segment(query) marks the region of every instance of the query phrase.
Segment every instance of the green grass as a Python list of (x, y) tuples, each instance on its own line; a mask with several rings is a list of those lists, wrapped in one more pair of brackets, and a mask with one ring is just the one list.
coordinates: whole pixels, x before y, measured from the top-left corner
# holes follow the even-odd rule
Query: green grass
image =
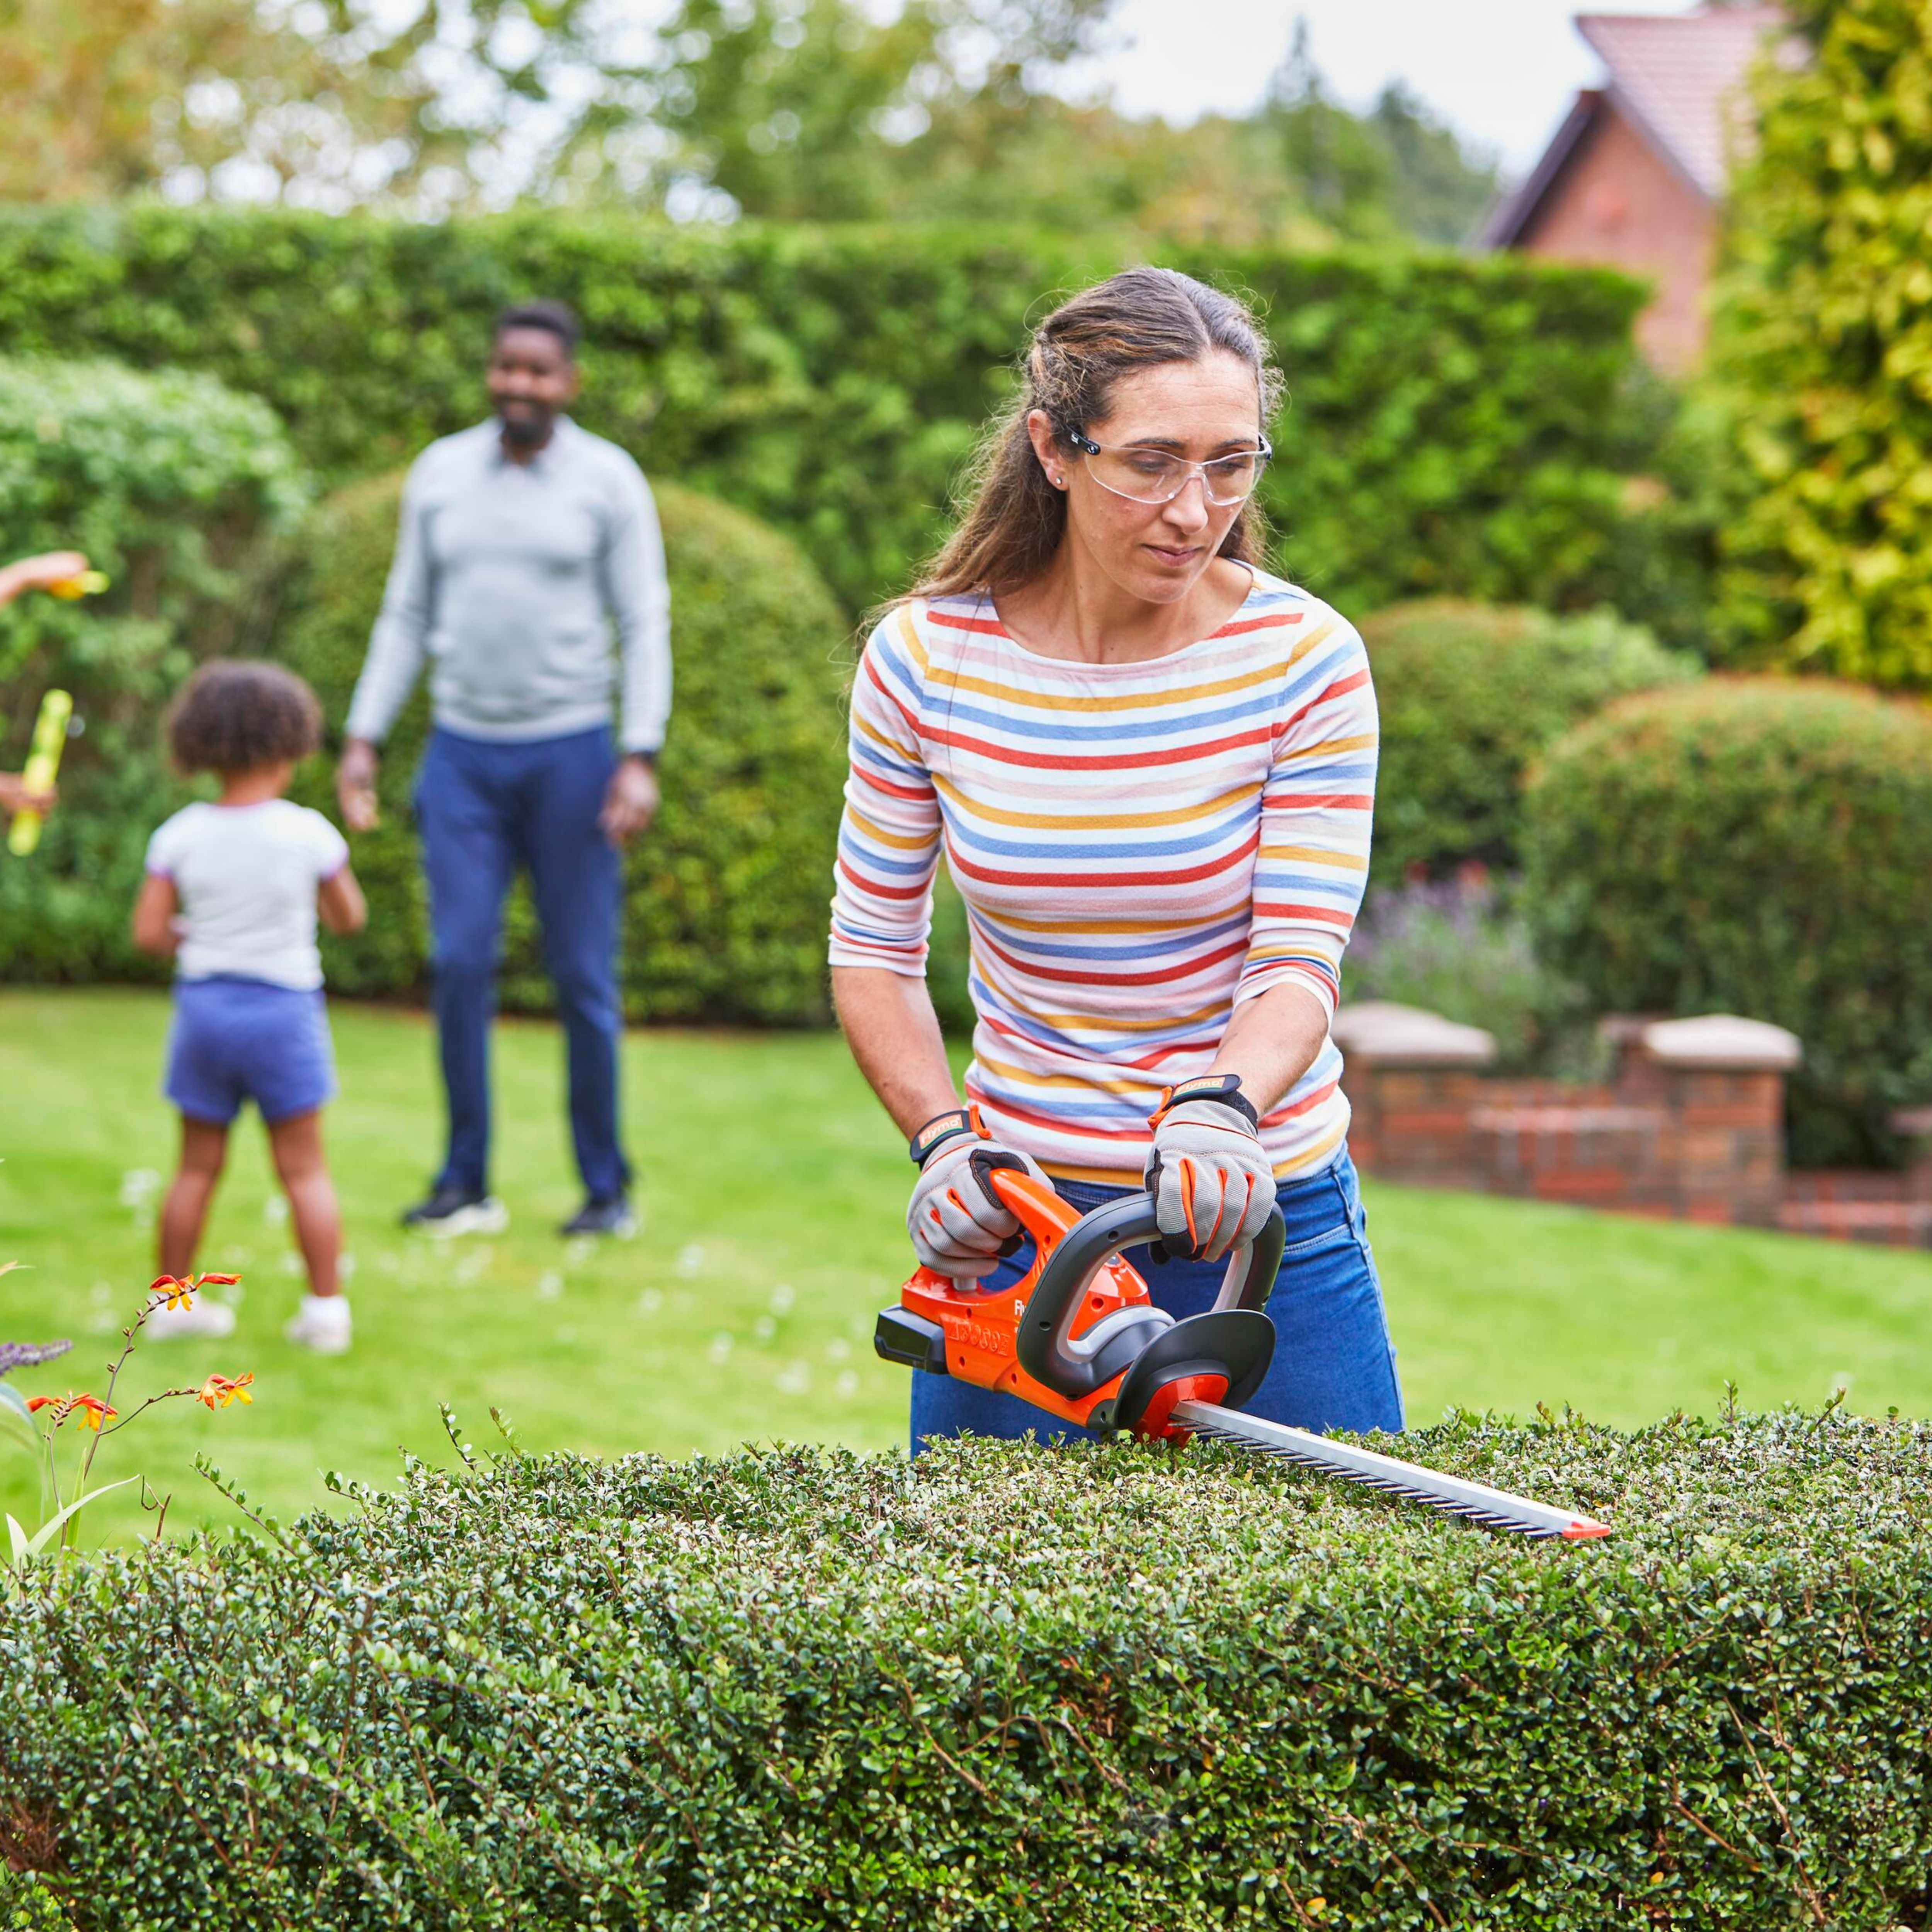
[[(427, 1181), (440, 1153), (440, 1110), (426, 1021), (408, 1011), (338, 1005), (333, 1015), (344, 1094), (331, 1112), (332, 1158), (345, 1206), (358, 1344), (346, 1358), (316, 1359), (280, 1340), (301, 1285), (256, 1124), (241, 1124), (201, 1264), (244, 1274), (238, 1329), (227, 1342), (172, 1343), (138, 1353), (122, 1394), (252, 1368), (256, 1404), (214, 1414), (184, 1402), (151, 1413), (103, 1450), (98, 1474), (144, 1472), (176, 1498), (171, 1522), (230, 1520), (187, 1466), (203, 1449), (270, 1510), (290, 1514), (324, 1500), (323, 1468), (382, 1482), (398, 1449), (447, 1456), (435, 1405), (451, 1402), (474, 1440), (494, 1439), (485, 1411), (501, 1406), (530, 1447), (596, 1453), (720, 1451), (748, 1439), (823, 1440), (878, 1449), (903, 1441), (905, 1376), (872, 1355), (871, 1321), (910, 1265), (900, 1218), (910, 1173), (897, 1139), (833, 1036), (643, 1032), (627, 1040), (624, 1095), (646, 1227), (631, 1243), (564, 1244), (551, 1230), (577, 1204), (561, 1099), (560, 1042), (548, 1026), (505, 1022), (498, 1033), (496, 1184), (513, 1216), (502, 1238), (442, 1245), (400, 1234), (394, 1216)], [(1540, 1401), (1624, 1425), (1720, 1403), (1727, 1377), (1752, 1407), (1820, 1401), (1844, 1382), (1857, 1408), (1932, 1412), (1932, 1257), (1370, 1184), (1366, 1190), (1411, 1418), (1431, 1420), (1450, 1403), (1526, 1413)], [(154, 993), (0, 991), (0, 1257), (32, 1264), (0, 1280), (0, 1339), (76, 1338), (70, 1359), (18, 1379), (28, 1393), (92, 1385), (152, 1269), (152, 1213), (172, 1157), (174, 1117), (156, 1094), (166, 1006)], [(34, 1502), (23, 1463), (0, 1471), (0, 1505), (24, 1516)], [(130, 1501), (94, 1528), (133, 1528), (140, 1513)]]

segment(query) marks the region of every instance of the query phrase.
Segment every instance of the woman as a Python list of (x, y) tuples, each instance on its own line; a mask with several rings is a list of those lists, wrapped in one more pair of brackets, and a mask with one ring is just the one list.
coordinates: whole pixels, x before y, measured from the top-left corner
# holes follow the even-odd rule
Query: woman
[[(1156, 1304), (1179, 1318), (1212, 1306), (1226, 1253), (1281, 1207), (1289, 1244), (1268, 1310), (1278, 1335), (1273, 1365), (1250, 1412), (1312, 1429), (1399, 1430), (1402, 1406), (1346, 1135), (1348, 1115), (1328, 1026), (1366, 869), (1377, 736), (1372, 689), (1360, 638), (1332, 609), (1262, 568), (1262, 525), (1252, 500), (1280, 391), (1260, 329), (1240, 303), (1178, 273), (1141, 268), (1085, 291), (1046, 319), (1025, 360), (1025, 391), (988, 442), (970, 508), (921, 585), (888, 614), (869, 641), (856, 682), (831, 948), (834, 998), (853, 1053), (920, 1163), (908, 1223), (920, 1260), (956, 1279), (1014, 1280), (1030, 1258), (998, 1258), (1017, 1225), (970, 1177), (976, 1149), (1012, 1153), (1082, 1211), (1148, 1185), (1169, 1261), (1136, 1256)], [(970, 915), (976, 1048), (962, 1108), (923, 977), (932, 878), (942, 840)], [(912, 1439), (956, 1433), (1077, 1435), (1011, 1396), (920, 1372), (914, 1378)]]

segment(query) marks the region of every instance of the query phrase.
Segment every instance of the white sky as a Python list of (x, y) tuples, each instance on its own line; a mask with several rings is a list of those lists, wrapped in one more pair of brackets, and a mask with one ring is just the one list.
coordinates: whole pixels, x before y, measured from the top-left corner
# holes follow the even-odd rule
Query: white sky
[(1098, 78), (1126, 111), (1185, 122), (1207, 111), (1244, 111), (1256, 104), (1289, 46), (1298, 15), (1308, 20), (1314, 62), (1336, 93), (1352, 106), (1366, 105), (1388, 80), (1401, 78), (1466, 137), (1498, 153), (1508, 171), (1520, 176), (1533, 164), (1579, 88), (1600, 78), (1598, 64), (1570, 23), (1578, 10), (1672, 14), (1694, 10), (1688, 0), (1121, 0), (1115, 20), (1120, 46), (1099, 63)]

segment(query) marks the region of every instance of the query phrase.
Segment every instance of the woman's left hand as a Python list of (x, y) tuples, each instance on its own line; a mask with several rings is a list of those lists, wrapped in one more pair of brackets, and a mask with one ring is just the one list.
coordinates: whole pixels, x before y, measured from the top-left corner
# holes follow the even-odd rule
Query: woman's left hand
[(1213, 1262), (1258, 1234), (1276, 1201), (1276, 1185), (1270, 1161), (1260, 1142), (1256, 1124), (1240, 1105), (1210, 1095), (1188, 1098), (1186, 1082), (1154, 1118), (1154, 1136), (1144, 1180), (1153, 1194), (1162, 1242), (1176, 1255)]

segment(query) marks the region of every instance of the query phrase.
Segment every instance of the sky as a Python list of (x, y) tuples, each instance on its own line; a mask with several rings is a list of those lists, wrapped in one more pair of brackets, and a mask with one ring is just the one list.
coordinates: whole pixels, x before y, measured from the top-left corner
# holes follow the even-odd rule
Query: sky
[(1389, 80), (1401, 79), (1468, 140), (1496, 154), (1512, 176), (1527, 172), (1564, 114), (1576, 89), (1600, 78), (1599, 65), (1570, 23), (1577, 10), (1674, 14), (1694, 10), (1685, 0), (1119, 0), (1115, 50), (1100, 60), (1097, 77), (1126, 111), (1184, 122), (1210, 111), (1242, 112), (1255, 106), (1289, 46), (1298, 16), (1307, 20), (1314, 62), (1336, 94), (1353, 106), (1368, 104)]

